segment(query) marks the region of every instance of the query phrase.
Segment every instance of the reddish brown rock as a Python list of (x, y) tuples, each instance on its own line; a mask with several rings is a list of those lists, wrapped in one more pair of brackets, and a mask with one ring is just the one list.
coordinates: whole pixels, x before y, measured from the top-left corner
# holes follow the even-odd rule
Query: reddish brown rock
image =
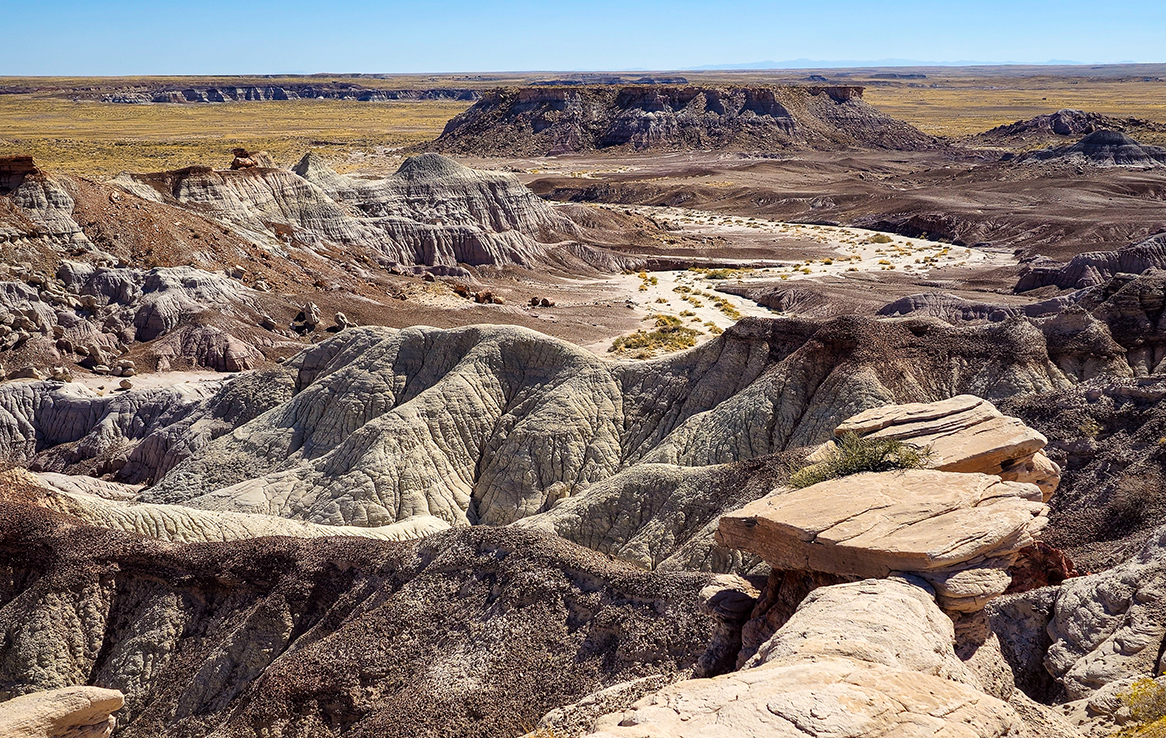
[(1080, 576), (1073, 563), (1063, 552), (1039, 540), (1034, 545), (1021, 550), (1017, 555), (1017, 559), (1009, 571), (1013, 580), (1006, 593), (1011, 594), (1020, 593), (1046, 586), (1057, 585), (1070, 578)]

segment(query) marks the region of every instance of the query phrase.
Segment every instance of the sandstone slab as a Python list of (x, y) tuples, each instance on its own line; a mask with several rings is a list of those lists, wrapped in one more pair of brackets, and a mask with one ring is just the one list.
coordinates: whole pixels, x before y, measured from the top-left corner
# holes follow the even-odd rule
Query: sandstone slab
[(7, 738), (104, 738), (112, 734), (117, 722), (113, 714), (124, 706), (124, 698), (121, 691), (88, 686), (76, 686), (28, 694), (0, 703), (0, 736)]
[(899, 440), (931, 450), (930, 467), (943, 471), (994, 474), (1006, 480), (1036, 483), (1041, 486), (1046, 502), (1060, 481), (1060, 469), (1041, 451), (1047, 443), (1046, 437), (1019, 419), (1003, 415), (988, 401), (972, 395), (959, 395), (939, 402), (892, 405), (867, 410), (844, 421), (834, 430), (837, 437), (853, 432), (861, 436)]
[(1046, 510), (1034, 485), (1003, 481), (987, 474), (954, 474), (924, 469), (862, 474), (823, 482), (799, 490), (781, 491), (722, 517), (717, 538), (723, 545), (747, 550), (763, 557), (774, 569), (809, 570), (869, 577), (885, 577), (896, 571), (915, 572), (938, 571), (976, 560), (1013, 553), (1033, 542), (1033, 536), (1046, 522)]

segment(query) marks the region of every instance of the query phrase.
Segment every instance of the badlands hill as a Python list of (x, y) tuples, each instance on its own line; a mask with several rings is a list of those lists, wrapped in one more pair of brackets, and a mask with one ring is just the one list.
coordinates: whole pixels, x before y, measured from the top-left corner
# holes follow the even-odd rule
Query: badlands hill
[[(378, 529), (508, 524), (519, 520), (649, 568), (680, 567), (726, 571), (741, 563), (709, 543), (716, 516), (762, 493), (788, 465), (782, 456), (826, 440), (843, 418), (888, 403), (939, 400), (967, 392), (1004, 404), (1047, 435), (1054, 460), (1067, 466), (1069, 485), (1054, 503), (1050, 535), (1091, 561), (1107, 561), (1143, 539), (1163, 516), (1153, 505), (1124, 511), (1121, 491), (1130, 479), (1153, 474), (1159, 446), (1149, 445), (1130, 457), (1115, 430), (1152, 417), (1164, 352), (1153, 326), (1162, 318), (1161, 278), (1113, 282), (1043, 318), (1007, 315), (953, 326), (937, 318), (747, 319), (696, 350), (648, 362), (611, 363), (569, 344), (523, 329), (480, 325), (453, 330), (348, 328), (266, 375), (247, 375), (195, 394), (177, 389), (138, 390), (104, 397), (73, 384), (15, 383), (0, 387), (0, 405), (8, 416), (0, 444), (13, 460), (41, 471), (102, 475), (127, 484), (151, 484), (136, 500), (202, 511), (182, 528), (206, 527), (223, 514), (275, 516), (311, 524), (362, 526)], [(92, 519), (118, 517), (121, 526), (149, 525), (173, 511), (144, 507), (121, 513), (106, 504)], [(1110, 543), (1097, 543), (1098, 506), (1109, 510)], [(1077, 441), (1083, 423), (1099, 430), (1088, 448)], [(1114, 454), (1126, 453), (1125, 471), (1113, 473)]]
[(290, 171), (268, 166), (215, 171), (206, 166), (146, 175), (124, 174), (114, 182), (140, 198), (202, 211), (258, 243), (278, 242), (353, 250), (385, 267), (436, 267), (457, 272), (459, 265), (516, 264), (545, 262), (547, 245), (569, 239), (577, 228), (519, 184), (512, 175), (470, 170), (437, 154), (425, 154), (407, 159), (393, 176), (379, 180), (357, 180), (334, 173), (320, 160), (309, 153)]
[(657, 85), (628, 87), (608, 86), (502, 88), (487, 93), (467, 111), (450, 120), (441, 136), (430, 145), (434, 150), (477, 155), (537, 156), (601, 150), (621, 151), (718, 149), (775, 151), (801, 147), (836, 148), (857, 147), (912, 150), (938, 148), (940, 143), (911, 126), (883, 114), (862, 100), (862, 87), (686, 87)]
[[(479, 286), (474, 272), (481, 269), (535, 269), (548, 274), (585, 275), (622, 269), (640, 262), (617, 251), (646, 231), (660, 230), (649, 221), (612, 213), (572, 220), (579, 208), (548, 205), (509, 174), (469, 169), (435, 153), (408, 157), (392, 176), (372, 179), (339, 175), (310, 153), (291, 170), (276, 168), (261, 155), (242, 152), (231, 169), (200, 167), (150, 174), (125, 173), (109, 183), (53, 175), (38, 168), (28, 156), (0, 160), (0, 360), (9, 372), (25, 367), (82, 366), (113, 368), (118, 360), (136, 362), (136, 370), (196, 366), (222, 371), (250, 369), (293, 354), (312, 335), (372, 316), (410, 312), (401, 302), (422, 289), (422, 277), (453, 276)], [(315, 302), (335, 306), (324, 315)]]
[(1132, 135), (1149, 132), (1154, 133), (1166, 132), (1166, 125), (1135, 117), (1119, 118), (1098, 113), (1072, 109), (1063, 109), (1053, 113), (1036, 116), (1032, 118), (996, 127), (973, 138), (972, 142), (1007, 147), (1041, 145), (1049, 145), (1059, 140), (1077, 138), (1100, 131), (1117, 131)]
[(1105, 129), (1092, 132), (1074, 144), (1036, 151), (1021, 156), (1019, 161), (1056, 162), (1077, 165), (1086, 164), (1098, 166), (1149, 167), (1166, 166), (1166, 149), (1158, 147), (1142, 145), (1126, 134), (1119, 131)]

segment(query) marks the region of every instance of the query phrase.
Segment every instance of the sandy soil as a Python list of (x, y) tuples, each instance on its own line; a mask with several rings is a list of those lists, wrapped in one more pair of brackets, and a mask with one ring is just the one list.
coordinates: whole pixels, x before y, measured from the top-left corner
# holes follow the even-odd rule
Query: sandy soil
[[(196, 370), (140, 374), (129, 378), (133, 389), (150, 389), (166, 387), (173, 387), (193, 393), (206, 394), (216, 389), (225, 380), (238, 375), (205, 370)], [(73, 382), (84, 386), (89, 389), (102, 395), (114, 394), (122, 391), (119, 386), (123, 378), (106, 375), (98, 375), (78, 370), (73, 372)]]
[[(683, 233), (722, 238), (733, 244), (747, 239), (768, 241), (772, 258), (759, 261), (754, 268), (707, 271), (658, 271), (619, 275), (607, 279), (582, 281), (581, 285), (601, 289), (624, 301), (646, 329), (657, 315), (677, 316), (693, 329), (701, 331), (696, 344), (702, 344), (745, 316), (771, 317), (778, 314), (745, 298), (715, 291), (718, 286), (728, 284), (772, 283), (776, 279), (787, 281), (831, 281), (835, 290), (839, 280), (856, 280), (855, 289), (866, 289), (872, 277), (935, 279), (1015, 265), (1014, 255), (990, 249), (956, 247), (931, 241), (883, 234), (859, 228), (784, 223), (761, 218), (747, 218), (691, 209), (643, 206), (631, 209), (672, 225)], [(582, 345), (590, 351), (605, 356), (615, 337), (633, 333), (635, 329)]]
[[(882, 233), (860, 228), (790, 223), (762, 218), (735, 216), (693, 209), (641, 206), (634, 210), (678, 226), (681, 232), (710, 236), (721, 236), (732, 241), (770, 237), (774, 259), (763, 260), (766, 268), (744, 273), (745, 278), (763, 276), (767, 278), (800, 279), (826, 274), (841, 275), (854, 272), (891, 271), (899, 270), (915, 276), (933, 278), (954, 267), (978, 267), (986, 270), (1016, 264), (1018, 260), (1008, 251), (980, 247), (959, 247), (923, 239)], [(827, 255), (818, 257), (807, 256), (806, 252), (822, 253), (819, 244), (827, 248)]]

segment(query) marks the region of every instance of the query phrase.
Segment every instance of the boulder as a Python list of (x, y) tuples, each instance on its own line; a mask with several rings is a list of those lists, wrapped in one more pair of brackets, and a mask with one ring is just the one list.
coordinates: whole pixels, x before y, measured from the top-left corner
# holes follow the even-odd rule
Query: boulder
[(938, 589), (940, 605), (949, 611), (970, 612), (982, 609), (987, 600), (1006, 591), (1010, 581), (1007, 570), (1020, 550), (1034, 543), (1034, 537), (1047, 523), (1047, 508), (1036, 485), (1003, 481), (992, 475), (920, 470), (856, 474), (791, 491), (781, 490), (721, 517), (716, 538), (720, 544), (760, 555), (773, 569), (822, 572), (863, 577), (886, 577), (896, 572), (916, 572)]
[(692, 738), (709, 736), (861, 738), (868, 736), (975, 736), (979, 738), (1030, 735), (1023, 720), (1007, 703), (981, 692), (975, 676), (955, 657), (953, 624), (936, 606), (928, 586), (914, 579), (868, 580), (820, 588), (804, 601), (793, 617), (763, 648), (747, 668), (718, 677), (676, 683), (638, 701), (630, 709), (601, 718), (590, 736), (608, 738)]
[(321, 322), (322, 318), (319, 307), (313, 302), (308, 302), (302, 307), (300, 315), (296, 318), (302, 321), (304, 325), (310, 328), (314, 328)]
[(30, 379), (39, 381), (45, 378), (43, 374), (35, 367), (31, 366), (27, 366), (20, 369), (9, 373), (8, 378), (13, 379)]
[(88, 686), (75, 686), (28, 694), (0, 703), (0, 734), (6, 738), (104, 738), (112, 734), (117, 722), (112, 714), (123, 707), (124, 697), (121, 691)]

